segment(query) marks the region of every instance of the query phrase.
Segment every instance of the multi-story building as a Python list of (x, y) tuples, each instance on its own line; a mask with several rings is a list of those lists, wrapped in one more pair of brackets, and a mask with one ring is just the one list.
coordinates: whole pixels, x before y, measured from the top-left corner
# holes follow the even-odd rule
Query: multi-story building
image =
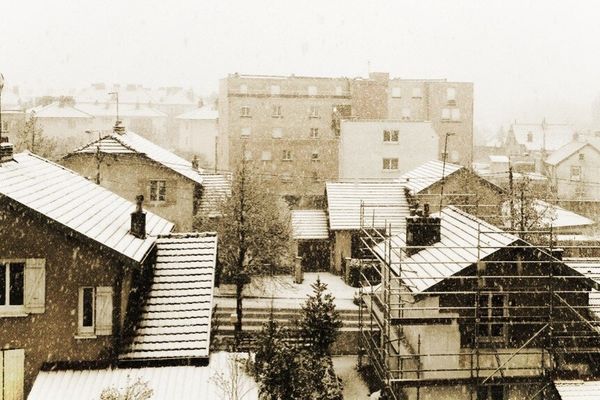
[(265, 180), (272, 181), (277, 191), (283, 195), (303, 196), (323, 194), (323, 181), (339, 178), (338, 151), (341, 120), (353, 118), (368, 119), (392, 119), (408, 121), (431, 121), (439, 137), (438, 151), (442, 153), (448, 133), (453, 134), (447, 145), (448, 161), (468, 165), (471, 161), (473, 130), (473, 83), (453, 83), (442, 80), (414, 80), (390, 79), (388, 73), (373, 73), (367, 78), (334, 78), (287, 76), (253, 76), (232, 74), (221, 80), (219, 99), (219, 168), (232, 170), (243, 158), (256, 164)]
[(399, 120), (342, 120), (341, 125), (341, 131), (339, 143), (339, 179), (388, 179), (397, 178), (402, 174), (428, 161), (437, 159), (439, 154), (438, 147), (438, 136), (430, 122), (414, 122)]
[(177, 131), (176, 140), (174, 141), (175, 149), (179, 154), (188, 158), (195, 156), (199, 156), (199, 166), (206, 168), (211, 168), (215, 167), (216, 140), (218, 133), (218, 114), (217, 110), (209, 106), (204, 106), (184, 113), (176, 117), (177, 127)]

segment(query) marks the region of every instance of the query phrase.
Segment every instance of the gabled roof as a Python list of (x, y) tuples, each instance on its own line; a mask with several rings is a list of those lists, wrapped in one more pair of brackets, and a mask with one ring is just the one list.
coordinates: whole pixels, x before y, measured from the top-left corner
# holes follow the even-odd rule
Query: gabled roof
[[(600, 285), (600, 264), (595, 259), (571, 259), (569, 260), (565, 259), (565, 264), (581, 274), (591, 279)], [(594, 288), (589, 293), (589, 311), (594, 315), (596, 319), (600, 320), (600, 291)], [(600, 332), (600, 327), (597, 328)]]
[(93, 369), (40, 371), (27, 399), (32, 400), (59, 399), (64, 400), (98, 400), (103, 390), (109, 388), (116, 388), (122, 392), (128, 386), (140, 379), (144, 382), (148, 382), (148, 387), (153, 391), (152, 400), (211, 399), (222, 399), (223, 389), (216, 379), (221, 375), (226, 383), (234, 379), (240, 390), (244, 392), (244, 400), (258, 400), (258, 388), (253, 379), (242, 370), (240, 376), (232, 378), (232, 364), (236, 356), (242, 359), (247, 355), (237, 355), (221, 352), (211, 354), (209, 364), (205, 366), (168, 366), (158, 367)]
[(443, 177), (447, 177), (464, 168), (462, 166), (446, 162), (444, 166), (444, 161), (432, 160), (412, 170), (405, 173), (399, 177), (397, 181), (401, 183), (416, 194), (428, 188), (434, 184), (442, 180)]
[(37, 118), (73, 118), (90, 119), (94, 116), (82, 110), (78, 106), (62, 105), (61, 107), (60, 102), (56, 101), (44, 106), (40, 106), (29, 109), (27, 113), (35, 112)]
[(563, 208), (557, 205), (553, 205), (549, 203), (540, 200), (536, 200), (533, 205), (534, 208), (540, 217), (541, 219), (541, 223), (545, 226), (551, 226), (555, 228), (578, 227), (592, 225), (596, 222), (584, 216)]
[(190, 233), (188, 234), (172, 234), (160, 237), (157, 241), (157, 249), (153, 280), (143, 308), (141, 317), (137, 324), (132, 342), (119, 358), (123, 360), (141, 360), (209, 358), (209, 348), (214, 279), (217, 251), (217, 238), (215, 233)]
[(211, 107), (205, 106), (206, 107), (197, 108), (182, 114), (176, 117), (176, 119), (199, 120), (216, 120), (218, 117), (218, 110)]
[(392, 230), (399, 229), (405, 225), (405, 217), (409, 215), (408, 203), (402, 184), (395, 182), (358, 182), (354, 183), (326, 182), (326, 192), (328, 205), (329, 225), (331, 230), (357, 230), (361, 228), (361, 203), (364, 204), (362, 226), (384, 228), (391, 225)]
[(543, 122), (539, 124), (513, 124), (509, 131), (513, 133), (515, 139), (519, 144), (524, 146), (529, 151), (540, 151), (542, 150), (553, 151), (570, 142), (574, 138), (575, 131), (572, 126), (565, 124), (547, 124)]
[(231, 174), (218, 174), (202, 173), (202, 194), (200, 200), (199, 210), (202, 214), (210, 217), (220, 215), (221, 209), (221, 203), (231, 195)]
[(327, 222), (327, 216), (325, 210), (293, 210), (291, 213), (291, 219), (293, 239), (298, 240), (323, 239), (328, 239), (329, 237)]
[(556, 150), (547, 157), (545, 161), (547, 164), (555, 166), (563, 161), (579, 150), (589, 145), (597, 151), (600, 152), (600, 148), (594, 143), (590, 142), (573, 141), (569, 143)]
[(136, 208), (135, 204), (67, 169), (33, 154), (25, 152), (14, 155), (14, 160), (0, 164), (0, 198), (4, 196), (30, 209), (63, 226), (128, 258), (138, 262), (142, 261), (153, 246), (158, 235), (168, 233), (174, 228), (172, 223), (146, 210), (146, 227), (148, 236), (144, 239), (139, 239), (130, 234), (130, 215)]
[[(408, 257), (403, 250), (406, 245), (406, 233), (401, 233), (376, 246), (374, 250), (388, 262), (390, 266), (400, 277), (409, 289), (415, 292), (425, 291), (444, 279), (456, 274), (469, 266), (501, 249), (514, 243), (519, 239), (515, 236), (506, 232), (455, 207), (451, 206), (443, 209), (441, 215), (441, 240)], [(391, 244), (391, 251), (383, 250)]]
[(197, 183), (202, 183), (202, 177), (199, 171), (193, 168), (190, 162), (159, 146), (137, 134), (129, 131), (122, 134), (113, 133), (78, 149), (66, 156), (67, 157), (74, 154), (91, 153), (96, 153), (99, 146), (99, 151), (103, 153), (120, 154), (126, 154), (137, 153), (145, 156), (152, 160)]

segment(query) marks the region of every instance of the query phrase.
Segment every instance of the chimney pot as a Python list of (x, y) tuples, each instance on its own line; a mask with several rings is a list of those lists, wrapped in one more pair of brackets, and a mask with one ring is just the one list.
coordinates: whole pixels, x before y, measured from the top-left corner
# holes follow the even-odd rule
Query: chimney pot
[(0, 138), (0, 164), (4, 162), (12, 161), (13, 160), (14, 148), (13, 144), (8, 141), (8, 137), (4, 136)]

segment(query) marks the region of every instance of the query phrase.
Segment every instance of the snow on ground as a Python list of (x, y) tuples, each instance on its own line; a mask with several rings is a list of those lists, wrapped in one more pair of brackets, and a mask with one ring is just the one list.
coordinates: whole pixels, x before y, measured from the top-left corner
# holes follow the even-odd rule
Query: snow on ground
[(369, 399), (369, 391), (367, 386), (360, 376), (356, 369), (357, 361), (357, 355), (350, 355), (346, 356), (333, 356), (333, 363), (336, 374), (342, 379), (344, 385), (343, 394), (345, 400), (365, 399)]
[[(343, 310), (358, 309), (353, 300), (356, 288), (346, 285), (341, 277), (327, 272), (304, 273), (304, 281), (300, 284), (294, 283), (291, 275), (285, 275), (253, 277), (251, 283), (244, 287), (244, 307), (270, 307), (272, 300), (275, 307), (286, 308), (300, 308), (308, 296), (312, 294), (313, 290), (311, 286), (318, 278), (327, 285), (328, 289), (335, 298), (336, 308)], [(235, 305), (234, 293), (228, 293), (222, 288), (217, 288), (215, 293), (217, 305)]]

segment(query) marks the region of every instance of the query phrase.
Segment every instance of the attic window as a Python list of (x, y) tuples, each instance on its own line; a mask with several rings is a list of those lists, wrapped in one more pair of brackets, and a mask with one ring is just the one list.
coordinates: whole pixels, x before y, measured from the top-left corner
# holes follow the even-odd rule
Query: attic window
[(584, 161), (585, 157), (585, 154), (583, 153), (579, 153), (579, 159), (580, 161)]

